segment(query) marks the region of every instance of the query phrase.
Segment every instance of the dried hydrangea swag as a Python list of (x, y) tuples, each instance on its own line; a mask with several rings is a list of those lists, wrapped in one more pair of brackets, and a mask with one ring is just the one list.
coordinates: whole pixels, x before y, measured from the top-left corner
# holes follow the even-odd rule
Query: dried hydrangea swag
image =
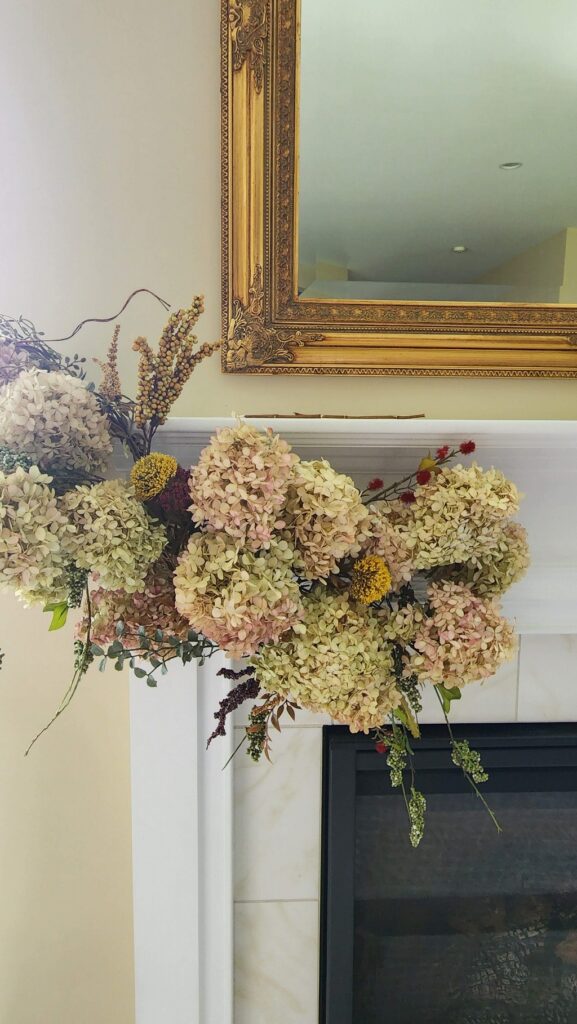
[[(243, 670), (220, 670), (234, 685), (215, 713), (216, 725), (208, 742), (225, 733), (227, 717), (247, 701), (251, 702), (244, 738), (250, 758), (270, 757), (272, 731), (301, 707), (327, 715), (354, 731), (374, 732), (379, 753), (386, 753), (392, 784), (403, 792), (412, 846), (423, 838), (426, 800), (418, 788), (415, 767), (423, 689), (432, 685), (447, 717), (451, 759), (487, 807), (478, 787), (487, 779), (478, 754), (452, 732), (447, 713), (467, 683), (492, 675), (515, 650), (514, 629), (501, 615), (496, 598), (525, 571), (529, 559), (525, 531), (514, 519), (521, 496), (499, 470), (452, 463), (476, 448), (471, 441), (430, 451), (407, 477), (390, 486), (376, 476), (363, 491), (324, 459), (303, 462), (280, 436), (242, 421), (220, 430), (189, 472), (169, 453), (150, 451), (153, 438), (198, 362), (218, 346), (197, 346), (192, 330), (204, 306), (198, 297), (189, 309), (172, 314), (155, 353), (143, 338), (134, 343), (140, 357), (137, 399), (123, 396), (118, 368), (119, 329), (114, 330), (99, 391), (87, 383), (80, 360), (65, 361), (24, 321), (5, 325), (0, 371), (5, 401), (0, 412), (8, 442), (0, 451), (0, 584), (28, 602), (41, 602), (52, 614), (50, 629), (62, 627), (70, 607), (82, 606), (76, 634), (73, 681), (54, 717), (61, 715), (93, 660), (131, 670), (152, 687), (175, 659), (184, 664), (209, 657), (218, 650), (250, 659)], [(101, 478), (113, 439), (120, 440), (135, 460), (129, 480)]]

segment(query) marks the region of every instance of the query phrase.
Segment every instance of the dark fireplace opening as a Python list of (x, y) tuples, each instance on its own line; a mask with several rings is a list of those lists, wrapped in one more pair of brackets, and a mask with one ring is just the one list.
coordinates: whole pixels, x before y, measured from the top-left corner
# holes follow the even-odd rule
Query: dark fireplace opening
[(455, 726), (454, 733), (479, 751), (490, 778), (482, 788), (504, 831), (499, 834), (482, 804), (452, 763), (445, 727), (423, 727), (423, 737), (415, 746), (418, 786), (427, 796), (426, 835), (417, 850), (409, 845), (406, 809), (400, 792), (391, 788), (386, 761), (368, 737), (351, 735), (345, 726), (324, 729), (320, 1024), (577, 1024), (577, 725)]

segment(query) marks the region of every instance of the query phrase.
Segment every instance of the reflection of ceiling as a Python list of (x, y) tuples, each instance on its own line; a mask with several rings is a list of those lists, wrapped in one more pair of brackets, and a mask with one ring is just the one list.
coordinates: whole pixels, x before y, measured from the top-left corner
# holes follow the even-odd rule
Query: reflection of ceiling
[[(301, 262), (313, 264), (319, 259), (347, 266), (352, 280), (468, 282), (563, 229), (577, 224), (577, 0), (390, 0), (358, 0), (352, 7), (343, 0), (302, 0), (302, 48), (300, 174), (300, 226)], [(498, 165), (507, 161), (523, 161), (522, 169), (503, 172)], [(451, 253), (451, 246), (462, 243), (471, 250), (462, 256)]]

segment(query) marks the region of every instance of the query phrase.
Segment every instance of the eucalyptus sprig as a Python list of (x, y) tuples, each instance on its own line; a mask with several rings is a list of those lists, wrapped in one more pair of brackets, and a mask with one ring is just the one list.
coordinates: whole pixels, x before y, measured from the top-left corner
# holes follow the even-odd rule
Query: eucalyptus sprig
[[(216, 645), (193, 630), (189, 630), (186, 640), (159, 629), (154, 630), (151, 636), (147, 635), (145, 628), (141, 625), (136, 632), (126, 630), (124, 622), (120, 619), (116, 624), (116, 639), (106, 647), (92, 642), (90, 649), (93, 659), (99, 659), (98, 669), (103, 672), (109, 662), (114, 664), (115, 670), (122, 671), (127, 664), (132, 669), (136, 677), (145, 679), (148, 686), (157, 687), (157, 674), (167, 675), (168, 669), (168, 662), (177, 657), (184, 665), (195, 660), (201, 665), (219, 649)], [(151, 665), (150, 669), (146, 668), (146, 664)]]

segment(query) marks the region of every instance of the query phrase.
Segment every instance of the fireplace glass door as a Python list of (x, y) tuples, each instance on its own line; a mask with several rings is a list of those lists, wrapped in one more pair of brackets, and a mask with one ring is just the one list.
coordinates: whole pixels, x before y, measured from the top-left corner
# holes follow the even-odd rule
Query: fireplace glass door
[(427, 797), (425, 838), (415, 851), (409, 844), (407, 817), (402, 796), (390, 786), (385, 757), (377, 753), (368, 739), (351, 736), (340, 728), (326, 730), (323, 907), (323, 959), (321, 969), (321, 1024), (577, 1024), (577, 731), (571, 726), (468, 727), (462, 731), (480, 751), (491, 780), (483, 788), (503, 830), (499, 835), (480, 800), (472, 794), (451, 762), (443, 729), (430, 726), (417, 750), (418, 785)]

